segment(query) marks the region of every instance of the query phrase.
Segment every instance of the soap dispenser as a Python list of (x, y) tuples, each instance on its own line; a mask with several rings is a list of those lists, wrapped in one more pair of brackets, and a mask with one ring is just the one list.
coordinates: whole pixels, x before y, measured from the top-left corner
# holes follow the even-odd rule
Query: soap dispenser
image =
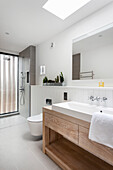
[(104, 82), (101, 80), (99, 83), (99, 87), (104, 87)]

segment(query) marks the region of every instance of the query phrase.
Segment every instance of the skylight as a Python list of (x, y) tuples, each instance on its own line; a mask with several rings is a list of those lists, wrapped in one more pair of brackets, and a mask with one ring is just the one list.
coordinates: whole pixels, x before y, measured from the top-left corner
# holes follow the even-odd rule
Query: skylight
[(92, 0), (49, 0), (44, 4), (43, 8), (55, 15), (63, 20), (65, 19), (72, 14), (85, 5)]

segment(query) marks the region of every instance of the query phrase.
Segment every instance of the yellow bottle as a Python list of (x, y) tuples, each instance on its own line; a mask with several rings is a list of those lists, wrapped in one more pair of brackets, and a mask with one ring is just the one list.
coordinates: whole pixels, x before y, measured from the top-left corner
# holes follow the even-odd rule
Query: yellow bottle
[(99, 87), (104, 87), (104, 82), (101, 80), (99, 83)]

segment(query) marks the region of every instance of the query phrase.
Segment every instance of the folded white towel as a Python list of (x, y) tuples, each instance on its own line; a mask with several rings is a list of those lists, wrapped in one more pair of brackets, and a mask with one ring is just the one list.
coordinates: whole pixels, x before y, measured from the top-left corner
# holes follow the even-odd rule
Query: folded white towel
[(113, 115), (108, 114), (104, 113), (96, 112), (98, 113), (94, 113), (92, 117), (89, 133), (89, 139), (91, 139), (91, 140), (107, 146), (113, 148)]

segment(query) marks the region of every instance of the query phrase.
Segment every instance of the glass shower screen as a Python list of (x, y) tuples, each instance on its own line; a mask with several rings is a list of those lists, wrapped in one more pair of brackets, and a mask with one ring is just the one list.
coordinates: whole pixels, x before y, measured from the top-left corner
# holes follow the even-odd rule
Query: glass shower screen
[(18, 58), (17, 56), (2, 54), (0, 54), (0, 114), (4, 114), (16, 112), (18, 111), (18, 105), (17, 103), (18, 99), (17, 95), (18, 85)]

